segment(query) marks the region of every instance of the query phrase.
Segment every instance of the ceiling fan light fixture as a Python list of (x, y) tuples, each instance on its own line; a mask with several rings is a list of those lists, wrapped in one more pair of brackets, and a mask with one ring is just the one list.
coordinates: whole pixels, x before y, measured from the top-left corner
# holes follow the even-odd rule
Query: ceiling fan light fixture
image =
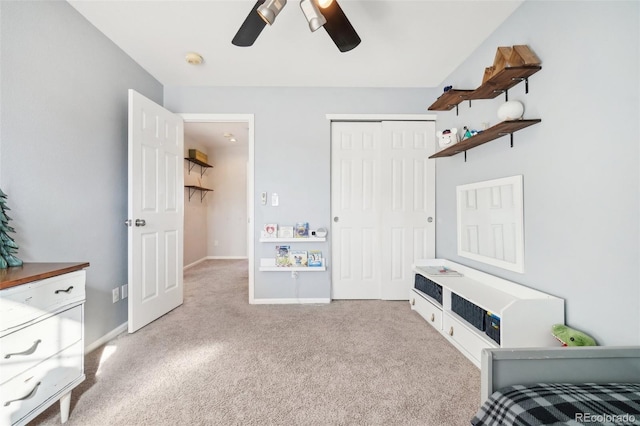
[(327, 22), (325, 17), (322, 14), (313, 0), (300, 0), (300, 6), (303, 13), (308, 22), (310, 30), (314, 32), (323, 26)]
[(323, 27), (341, 52), (346, 52), (351, 50), (360, 44), (361, 40), (340, 6), (337, 1), (333, 0), (323, 10), (322, 14), (326, 18), (327, 22)]
[(333, 2), (333, 0), (314, 0), (315, 3), (321, 8), (326, 8), (332, 4)]
[(267, 0), (257, 8), (257, 13), (267, 24), (272, 25), (274, 22), (277, 16), (284, 7), (288, 1), (285, 0)]

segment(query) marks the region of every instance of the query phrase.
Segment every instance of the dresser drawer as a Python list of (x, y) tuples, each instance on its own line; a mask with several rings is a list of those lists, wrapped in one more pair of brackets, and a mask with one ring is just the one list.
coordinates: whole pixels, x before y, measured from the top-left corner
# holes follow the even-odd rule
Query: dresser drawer
[(426, 321), (438, 330), (442, 330), (442, 309), (432, 303), (423, 296), (412, 290), (410, 297), (411, 308), (421, 315)]
[(43, 316), (48, 315), (52, 312), (67, 305), (84, 301), (85, 297), (85, 271), (81, 270), (10, 288), (0, 291), (0, 335), (6, 334), (11, 329)]
[(17, 376), (0, 386), (0, 425), (7, 425), (14, 424), (37, 408), (48, 399), (54, 397), (58, 398), (67, 391), (66, 387), (76, 381), (84, 380), (83, 365), (83, 351), (82, 342), (80, 341), (51, 358), (39, 364), (33, 368)]
[(0, 385), (13, 377), (54, 355), (82, 339), (82, 313), (82, 306), (79, 305), (26, 327), (0, 338)]
[(473, 326), (464, 324), (463, 322), (454, 317), (449, 313), (445, 313), (443, 316), (443, 331), (447, 336), (461, 347), (474, 359), (476, 363), (479, 363), (481, 358), (481, 351), (483, 348), (494, 347), (500, 347), (494, 343), (490, 343), (483, 333), (476, 330)]

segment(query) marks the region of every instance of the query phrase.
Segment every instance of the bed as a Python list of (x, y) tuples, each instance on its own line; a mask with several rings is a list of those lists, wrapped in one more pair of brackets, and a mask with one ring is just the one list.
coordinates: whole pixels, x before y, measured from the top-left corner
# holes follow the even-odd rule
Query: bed
[(628, 347), (568, 347), (546, 348), (501, 348), (483, 349), (481, 363), (481, 407), (471, 421), (471, 425), (480, 426), (508, 425), (512, 426), (597, 424), (602, 425), (640, 425), (640, 346)]

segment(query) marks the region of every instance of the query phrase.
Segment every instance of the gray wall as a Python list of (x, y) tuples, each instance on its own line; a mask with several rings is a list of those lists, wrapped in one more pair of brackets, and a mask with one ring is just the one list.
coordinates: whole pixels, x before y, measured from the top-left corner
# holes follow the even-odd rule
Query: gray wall
[(91, 265), (87, 270), (86, 341), (89, 345), (127, 320), (127, 302), (111, 303), (111, 289), (127, 282), (127, 230), (123, 224), (127, 214), (127, 89), (133, 88), (157, 102), (162, 103), (162, 86), (89, 23), (66, 2), (3, 2), (1, 6), (1, 80), (0, 187), (7, 193), (16, 232), (15, 239), (20, 246), (19, 257), (28, 262), (90, 261)]
[[(330, 125), (326, 117), (327, 113), (345, 114), (356, 113), (423, 114), (437, 91), (426, 89), (341, 89), (311, 88), (195, 88), (165, 87), (165, 107), (177, 113), (224, 113), (255, 114), (255, 197), (256, 213), (254, 234), (256, 266), (255, 279), (255, 295), (257, 299), (330, 298), (330, 272), (301, 273), (296, 281), (288, 272), (257, 272), (260, 257), (275, 257), (275, 244), (257, 243), (263, 225), (267, 223), (290, 224), (307, 220), (312, 228), (330, 227)], [(260, 194), (263, 190), (269, 193), (269, 202), (272, 192), (279, 193), (280, 207), (260, 205)], [(320, 249), (328, 258), (330, 242), (315, 245), (305, 244), (302, 249)]]
[[(505, 137), (469, 151), (466, 164), (462, 155), (437, 160), (437, 255), (521, 283), (566, 299), (566, 324), (592, 334), (602, 345), (640, 344), (639, 205), (639, 48), (639, 2), (534, 2), (525, 3), (444, 82), (460, 89), (473, 89), (481, 84), (484, 68), (492, 64), (497, 46), (528, 44), (542, 60), (542, 70), (530, 78), (530, 93), (524, 95), (524, 83), (509, 91), (509, 100), (521, 100), (525, 106), (524, 118), (541, 118), (543, 122), (514, 134), (514, 149), (509, 149), (509, 138)], [(525, 238), (525, 274), (519, 274), (482, 264), (457, 256), (455, 185), (520, 174), (524, 176)], [(496, 111), (504, 101), (504, 96), (494, 99), (460, 104), (459, 117), (453, 112), (439, 113), (437, 129), (468, 126), (479, 130), (484, 122), (497, 123)]]

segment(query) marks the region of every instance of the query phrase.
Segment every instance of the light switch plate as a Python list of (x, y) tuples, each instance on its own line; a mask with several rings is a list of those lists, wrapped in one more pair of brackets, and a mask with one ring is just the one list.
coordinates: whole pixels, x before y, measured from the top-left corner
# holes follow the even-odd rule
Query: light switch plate
[(271, 202), (272, 206), (278, 206), (279, 204), (279, 198), (277, 193), (273, 193)]
[(261, 203), (262, 205), (266, 205), (267, 203), (267, 192), (262, 192), (261, 195)]

